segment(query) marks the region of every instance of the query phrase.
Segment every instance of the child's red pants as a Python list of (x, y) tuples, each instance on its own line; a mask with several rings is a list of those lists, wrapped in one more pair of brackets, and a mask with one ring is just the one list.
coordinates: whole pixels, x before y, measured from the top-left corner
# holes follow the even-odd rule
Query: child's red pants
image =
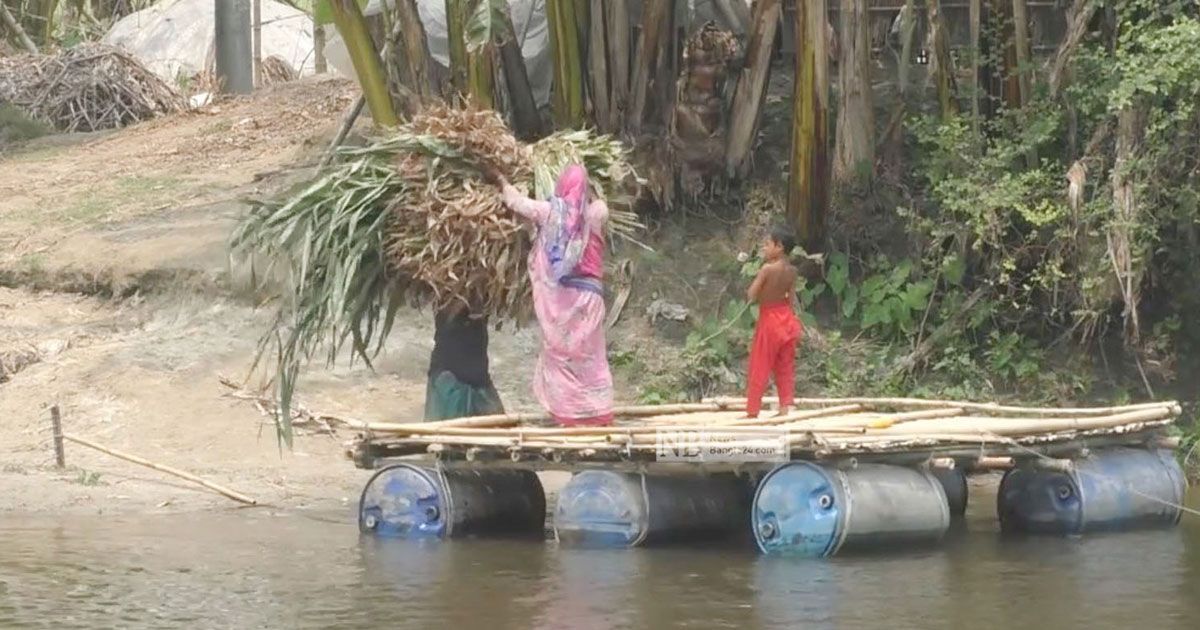
[(769, 378), (773, 375), (778, 393), (780, 406), (791, 406), (794, 401), (794, 368), (796, 347), (804, 332), (788, 301), (760, 305), (758, 320), (749, 356), (747, 406), (746, 412), (749, 417), (756, 417), (761, 409), (763, 396), (767, 388)]

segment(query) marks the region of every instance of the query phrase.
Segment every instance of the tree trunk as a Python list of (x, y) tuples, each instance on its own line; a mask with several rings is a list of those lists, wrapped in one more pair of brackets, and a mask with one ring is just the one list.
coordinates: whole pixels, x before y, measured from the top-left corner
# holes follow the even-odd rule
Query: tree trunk
[(495, 45), (489, 42), (476, 51), (467, 53), (468, 85), (468, 95), (473, 104), (477, 107), (485, 109), (494, 109), (496, 105), (494, 91), (495, 69), (494, 65)]
[(556, 124), (562, 127), (580, 127), (584, 121), (583, 82), (576, 3), (572, 0), (546, 0), (546, 5), (553, 59), (553, 78), (552, 111)]
[(500, 55), (511, 106), (514, 126), (518, 136), (525, 140), (536, 138), (542, 131), (542, 125), (536, 102), (534, 98), (523, 55), (511, 18), (510, 12), (507, 7), (504, 12), (504, 39), (500, 46)]
[(635, 66), (632, 82), (632, 101), (627, 122), (627, 128), (630, 134), (635, 136), (640, 133), (649, 92), (653, 69), (658, 59), (658, 51), (670, 21), (669, 14), (673, 6), (673, 0), (645, 0), (642, 7), (642, 29), (635, 59)]
[(368, 26), (355, 0), (332, 0), (329, 4), (334, 23), (345, 44), (368, 107), (376, 124), (387, 127), (397, 126), (399, 122), (388, 88), (387, 82), (379, 55), (369, 31)]
[(970, 95), (973, 133), (977, 142), (982, 138), (981, 129), (980, 90), (981, 83), (980, 48), (981, 43), (980, 39), (982, 18), (982, 0), (970, 0), (969, 9), (969, 23), (970, 43), (971, 75), (973, 83)]
[(674, 1), (668, 11), (663, 37), (658, 48), (656, 65), (653, 75), (653, 83), (655, 90), (656, 111), (664, 129), (671, 129), (674, 115), (679, 67), (678, 63), (680, 55), (678, 31), (675, 20), (676, 14)]
[(824, 2), (799, 2), (796, 7), (795, 29), (797, 45), (796, 58), (796, 77), (793, 98), (793, 112), (788, 204), (788, 216), (801, 244), (810, 253), (823, 250), (825, 238), (825, 217), (828, 205), (828, 184), (829, 166), (827, 137), (828, 79), (827, 22)]
[(940, 6), (940, 0), (927, 0), (927, 15), (930, 32), (932, 37), (936, 64), (936, 77), (939, 106), (944, 120), (948, 120), (959, 112), (954, 94), (953, 66), (947, 39), (947, 33)]
[(1068, 25), (1066, 33), (1051, 63), (1051, 68), (1049, 72), (1049, 82), (1050, 96), (1052, 100), (1057, 100), (1065, 86), (1067, 69), (1073, 54), (1088, 31), (1088, 26), (1101, 4), (1100, 0), (1075, 0), (1068, 14)]
[(588, 77), (590, 81), (590, 88), (594, 122), (598, 127), (611, 132), (610, 95), (605, 18), (605, 7), (603, 2), (591, 2), (590, 7), (588, 54), (589, 62)]
[(450, 63), (451, 91), (449, 95), (452, 99), (469, 91), (469, 73), (467, 56), (465, 30), (468, 11), (468, 0), (445, 0), (446, 23), (448, 42), (448, 54)]
[(912, 48), (914, 43), (917, 20), (915, 0), (907, 0), (901, 12), (901, 55), (898, 61), (898, 88), (895, 108), (884, 132), (882, 142), (882, 161), (899, 172), (903, 154), (904, 118), (906, 114), (909, 84), (908, 75), (912, 57)]
[(1015, 44), (1015, 39), (1012, 0), (994, 0), (993, 8), (1001, 24), (999, 36), (999, 42), (1003, 47), (1003, 98), (1005, 106), (1011, 109), (1017, 109), (1022, 107), (1019, 76), (1017, 71), (1018, 67), (1017, 48)]
[(1017, 66), (1016, 70), (1020, 92), (1020, 101), (1022, 106), (1030, 101), (1032, 96), (1030, 74), (1030, 42), (1028, 32), (1028, 20), (1026, 0), (1012, 0), (1013, 8), (1013, 29), (1015, 54)]
[(629, 72), (631, 55), (630, 44), (630, 26), (627, 0), (607, 0), (606, 5), (607, 10), (605, 18), (609, 58), (607, 65), (609, 70), (611, 101), (610, 99), (608, 128), (614, 132), (618, 130), (629, 109), (629, 91), (630, 83)]
[(749, 171), (751, 150), (756, 139), (770, 71), (770, 63), (782, 9), (781, 0), (756, 0), (751, 21), (750, 34), (746, 49), (743, 67), (739, 74), (732, 103), (725, 160), (727, 173), (731, 177), (744, 177)]
[(836, 136), (837, 145), (833, 169), (835, 180), (846, 181), (862, 170), (869, 176), (874, 162), (874, 123), (870, 75), (871, 67), (870, 63), (871, 47), (867, 10), (867, 0), (841, 0), (840, 8), (841, 36), (838, 84), (840, 92)]
[(1124, 303), (1123, 316), (1126, 343), (1136, 345), (1140, 336), (1140, 327), (1138, 315), (1142, 269), (1137, 266), (1136, 229), (1139, 223), (1140, 208), (1136, 194), (1136, 176), (1131, 170), (1131, 163), (1135, 160), (1140, 149), (1146, 123), (1144, 111), (1138, 102), (1121, 109), (1118, 115), (1118, 125), (1112, 180), (1114, 211), (1114, 219), (1108, 227), (1108, 252), (1119, 287), (1120, 298)]

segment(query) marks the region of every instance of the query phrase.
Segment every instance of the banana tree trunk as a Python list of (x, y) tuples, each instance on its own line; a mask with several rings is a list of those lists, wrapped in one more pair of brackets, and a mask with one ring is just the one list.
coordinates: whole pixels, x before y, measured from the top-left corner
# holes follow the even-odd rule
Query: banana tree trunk
[(826, 11), (824, 2), (798, 2), (796, 6), (795, 29), (797, 46), (796, 57), (796, 77), (793, 96), (793, 115), (788, 198), (788, 216), (801, 244), (810, 253), (823, 250), (825, 238), (825, 220), (828, 204), (829, 149), (827, 139), (829, 86), (828, 79), (828, 55)]
[(611, 106), (609, 81), (604, 2), (591, 2), (590, 7), (588, 55), (588, 74), (593, 112), (593, 118), (596, 125), (607, 131), (611, 122), (610, 108)]
[(450, 64), (450, 84), (451, 94), (447, 95), (452, 99), (468, 92), (468, 76), (466, 40), (465, 31), (469, 5), (468, 0), (445, 0), (445, 8), (448, 43), (448, 53)]
[(404, 57), (404, 62), (401, 66), (403, 83), (422, 101), (428, 101), (435, 93), (431, 69), (432, 59), (428, 51), (427, 35), (419, 16), (415, 0), (395, 0), (395, 16), (402, 34), (401, 51)]
[(609, 92), (610, 96), (608, 129), (614, 132), (618, 130), (629, 108), (630, 66), (630, 26), (627, 0), (606, 0), (605, 25), (606, 29), (608, 58), (607, 65), (609, 73)]
[(927, 18), (932, 38), (937, 67), (936, 72), (937, 90), (940, 109), (944, 120), (948, 120), (959, 112), (954, 94), (953, 68), (947, 38), (947, 32), (941, 11), (940, 0), (927, 0)]
[(840, 7), (841, 30), (839, 51), (840, 55), (838, 80), (840, 95), (837, 120), (835, 161), (833, 166), (834, 178), (843, 182), (860, 172), (870, 175), (874, 160), (874, 123), (870, 75), (870, 42), (867, 0), (841, 0)]
[(527, 140), (535, 138), (542, 133), (542, 124), (524, 61), (523, 53), (512, 22), (510, 12), (506, 6), (504, 12), (503, 37), (499, 52), (506, 86), (508, 90), (514, 127), (518, 136)]
[(749, 171), (751, 150), (757, 135), (770, 72), (770, 63), (782, 10), (782, 0), (757, 0), (754, 5), (744, 63), (737, 80), (731, 109), (725, 160), (726, 172), (731, 177), (744, 177)]
[(398, 126), (399, 122), (389, 91), (386, 78), (379, 55), (369, 31), (367, 23), (356, 1), (352, 0), (332, 0), (329, 4), (334, 23), (345, 44), (368, 107), (376, 124), (388, 127)]
[(495, 100), (495, 68), (494, 64), (495, 50), (495, 44), (489, 43), (478, 50), (467, 54), (468, 86), (468, 96), (475, 106), (486, 109), (494, 109), (496, 105)]
[(632, 101), (627, 122), (627, 129), (632, 136), (640, 133), (649, 94), (652, 72), (658, 59), (658, 52), (669, 24), (669, 13), (673, 7), (673, 0), (647, 0), (643, 3), (642, 28), (635, 60), (635, 66), (632, 82)]
[(546, 5), (553, 59), (553, 84), (552, 111), (556, 124), (562, 127), (579, 127), (584, 123), (583, 83), (579, 31), (575, 0), (546, 0)]

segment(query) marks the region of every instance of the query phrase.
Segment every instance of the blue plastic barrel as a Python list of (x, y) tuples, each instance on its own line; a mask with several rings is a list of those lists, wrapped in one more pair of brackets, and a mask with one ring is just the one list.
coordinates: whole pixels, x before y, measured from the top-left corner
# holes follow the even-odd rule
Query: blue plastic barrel
[(793, 462), (774, 469), (759, 484), (752, 510), (752, 527), (758, 546), (764, 553), (826, 558), (842, 551), (880, 546), (907, 545), (938, 542), (949, 528), (951, 515), (943, 485), (928, 471), (890, 465), (864, 464), (845, 470), (804, 462)]
[(447, 538), (471, 535), (514, 534), (544, 535), (545, 496), (537, 475), (531, 471), (462, 469), (458, 470), (440, 470), (406, 464), (400, 464), (380, 470), (368, 482), (360, 498), (359, 523), (361, 531), (384, 537), (413, 538)]
[(951, 517), (958, 518), (964, 517), (968, 504), (969, 493), (966, 473), (960, 468), (935, 468), (930, 471), (941, 484), (946, 495)]
[(1187, 482), (1182, 470), (1171, 451), (1128, 448), (1111, 448), (1093, 452), (1089, 457), (1075, 461), (1069, 473), (1021, 466), (1005, 473), (998, 494), (998, 513), (1002, 531), (1011, 532), (1068, 535), (1161, 526), (1173, 526), (1179, 522)]
[(732, 475), (657, 475), (603, 471), (584, 471), (574, 475), (559, 493), (554, 516), (555, 537), (565, 544), (590, 547), (632, 547), (650, 542), (727, 537), (743, 530), (747, 515), (751, 489), (748, 483)]

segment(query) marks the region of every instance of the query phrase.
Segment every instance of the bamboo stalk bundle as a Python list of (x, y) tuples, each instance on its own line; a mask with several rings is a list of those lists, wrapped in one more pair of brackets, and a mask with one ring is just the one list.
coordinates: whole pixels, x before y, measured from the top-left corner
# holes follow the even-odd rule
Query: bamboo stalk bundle
[(389, 455), (432, 453), (439, 457), (477, 462), (500, 460), (516, 463), (535, 460), (568, 467), (591, 462), (603, 466), (615, 462), (654, 462), (664, 445), (705, 443), (723, 449), (751, 449), (784, 454), (791, 459), (843, 458), (863, 455), (915, 462), (951, 458), (1027, 457), (1030, 452), (1069, 457), (1093, 441), (1116, 444), (1160, 444), (1161, 431), (1181, 413), (1178, 405), (1172, 402), (1098, 408), (1027, 408), (955, 401), (859, 398), (855, 399), (807, 399), (803, 404), (810, 407), (774, 418), (754, 419), (743, 418), (739, 400), (729, 399), (690, 404), (617, 408), (622, 425), (602, 427), (563, 427), (529, 426), (529, 417), (541, 421), (541, 416), (512, 414), (430, 423), (371, 424), (372, 435), (360, 439), (360, 444)]

